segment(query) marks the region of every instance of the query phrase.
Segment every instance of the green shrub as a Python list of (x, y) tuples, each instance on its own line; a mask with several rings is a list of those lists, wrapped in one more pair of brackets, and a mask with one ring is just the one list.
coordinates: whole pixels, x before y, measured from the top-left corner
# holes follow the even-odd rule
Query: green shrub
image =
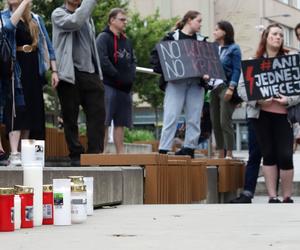
[(150, 141), (155, 140), (155, 138), (154, 134), (150, 131), (146, 130), (134, 129), (130, 130), (126, 128), (125, 127), (124, 136), (124, 142), (128, 143), (132, 143), (136, 141)]

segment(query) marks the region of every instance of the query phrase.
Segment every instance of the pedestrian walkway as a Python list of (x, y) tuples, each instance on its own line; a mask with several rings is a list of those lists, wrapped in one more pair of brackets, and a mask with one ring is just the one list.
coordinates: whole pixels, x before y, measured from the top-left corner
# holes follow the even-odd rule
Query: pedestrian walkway
[(194, 249), (213, 250), (270, 250), (299, 250), (300, 242), (299, 234), (300, 228), (300, 206), (296, 204), (225, 204), (221, 205), (192, 205), (122, 206), (111, 209), (102, 209), (95, 211), (95, 215), (89, 218), (86, 224), (63, 227), (45, 226), (32, 229), (22, 230), (11, 233), (0, 233), (1, 249), (10, 250), (17, 250), (21, 249), (28, 250), (51, 250), (55, 249), (64, 250), (115, 250), (119, 249), (126, 250), (145, 250), (149, 249), (170, 250)]

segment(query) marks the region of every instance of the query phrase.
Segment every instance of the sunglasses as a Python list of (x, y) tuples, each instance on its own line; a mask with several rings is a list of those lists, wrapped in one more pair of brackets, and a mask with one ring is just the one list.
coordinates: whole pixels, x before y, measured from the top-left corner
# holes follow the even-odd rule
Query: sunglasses
[(126, 22), (127, 20), (127, 18), (115, 18), (121, 21), (122, 22)]

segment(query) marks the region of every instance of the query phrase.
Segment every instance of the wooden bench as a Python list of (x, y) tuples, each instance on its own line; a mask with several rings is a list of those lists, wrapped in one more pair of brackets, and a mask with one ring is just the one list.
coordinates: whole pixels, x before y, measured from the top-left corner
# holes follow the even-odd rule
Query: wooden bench
[(187, 156), (170, 156), (154, 153), (152, 154), (123, 154), (119, 155), (99, 154), (85, 154), (81, 155), (81, 165), (120, 166), (130, 166), (135, 165), (143, 166), (145, 171), (144, 190), (144, 204), (188, 204), (194, 202), (199, 202), (206, 199), (207, 185), (205, 161), (193, 161)]
[(239, 160), (219, 159), (205, 159), (206, 163), (205, 161), (206, 166), (216, 166), (218, 169), (218, 190), (220, 193), (231, 192), (236, 192), (239, 188), (243, 188), (244, 182), (245, 168), (245, 164), (244, 162)]

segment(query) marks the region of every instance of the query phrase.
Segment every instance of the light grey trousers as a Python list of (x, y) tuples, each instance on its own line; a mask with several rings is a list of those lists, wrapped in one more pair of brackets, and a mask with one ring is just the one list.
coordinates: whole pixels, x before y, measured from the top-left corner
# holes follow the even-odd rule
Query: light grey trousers
[(204, 99), (204, 89), (197, 84), (192, 78), (187, 80), (174, 83), (169, 82), (166, 89), (165, 93), (164, 102), (164, 108), (163, 125), (159, 148), (161, 150), (171, 150), (179, 118), (183, 110), (184, 110), (186, 125), (185, 138), (183, 146), (194, 149), (198, 144), (200, 133), (200, 122)]

